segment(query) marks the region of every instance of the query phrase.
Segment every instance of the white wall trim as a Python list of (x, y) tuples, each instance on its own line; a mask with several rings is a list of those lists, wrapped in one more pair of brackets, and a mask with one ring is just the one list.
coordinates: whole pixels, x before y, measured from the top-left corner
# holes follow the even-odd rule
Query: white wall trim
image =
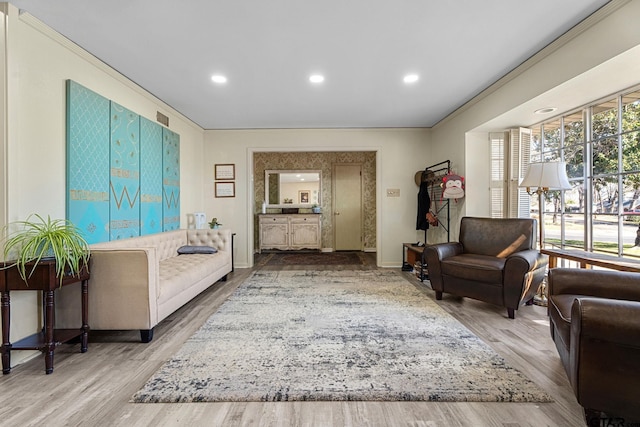
[(8, 82), (7, 78), (8, 74), (7, 41), (8, 35), (8, 4), (3, 2), (0, 6), (0, 12), (2, 15), (0, 49), (0, 149), (0, 227), (6, 226), (8, 219), (8, 196), (7, 192), (8, 174), (8, 125)]

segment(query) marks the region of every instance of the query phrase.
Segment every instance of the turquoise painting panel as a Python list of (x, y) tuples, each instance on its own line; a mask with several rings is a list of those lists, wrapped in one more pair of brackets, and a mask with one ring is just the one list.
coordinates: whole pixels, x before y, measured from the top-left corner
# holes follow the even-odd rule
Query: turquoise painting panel
[(163, 231), (175, 230), (180, 228), (180, 139), (179, 135), (163, 127)]
[(140, 203), (140, 218), (141, 222), (140, 233), (144, 235), (158, 233), (163, 231), (163, 149), (162, 126), (145, 118), (141, 117), (140, 122), (140, 160), (141, 158), (140, 181), (141, 194)]
[(89, 244), (109, 241), (109, 131), (110, 113), (109, 100), (71, 80), (67, 80), (66, 85), (67, 108), (66, 123), (66, 218), (79, 227)]
[(140, 116), (114, 102), (111, 102), (110, 145), (110, 240), (115, 240), (133, 237), (140, 235)]

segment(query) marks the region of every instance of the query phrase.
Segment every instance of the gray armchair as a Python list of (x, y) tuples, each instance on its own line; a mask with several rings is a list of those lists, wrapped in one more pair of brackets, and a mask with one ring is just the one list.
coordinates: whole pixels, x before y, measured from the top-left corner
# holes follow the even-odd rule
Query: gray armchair
[(468, 297), (507, 308), (508, 317), (514, 320), (516, 311), (522, 303), (531, 303), (535, 294), (545, 275), (548, 258), (536, 251), (537, 224), (534, 219), (511, 218), (507, 219), (465, 217), (461, 219), (459, 242), (444, 243), (427, 246), (425, 250), (429, 279), (432, 287), (436, 292), (436, 299), (441, 300), (444, 292), (460, 296)]
[(549, 271), (549, 313), (551, 334), (578, 402), (584, 409), (587, 425), (599, 425), (602, 411), (611, 419), (623, 419), (624, 424), (634, 422), (640, 424), (640, 273), (581, 269), (557, 268)]

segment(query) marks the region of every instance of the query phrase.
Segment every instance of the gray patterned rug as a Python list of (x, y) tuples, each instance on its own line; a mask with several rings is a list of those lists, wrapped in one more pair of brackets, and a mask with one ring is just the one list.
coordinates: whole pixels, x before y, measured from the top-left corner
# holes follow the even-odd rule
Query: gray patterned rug
[(522, 374), (510, 366), (487, 345), (437, 305), (397, 272), (380, 270), (310, 271), (272, 271), (260, 270), (255, 272), (149, 381), (133, 397), (134, 402), (289, 401), (296, 400), (319, 401), (353, 400), (368, 401), (448, 401), (547, 402), (551, 398)]

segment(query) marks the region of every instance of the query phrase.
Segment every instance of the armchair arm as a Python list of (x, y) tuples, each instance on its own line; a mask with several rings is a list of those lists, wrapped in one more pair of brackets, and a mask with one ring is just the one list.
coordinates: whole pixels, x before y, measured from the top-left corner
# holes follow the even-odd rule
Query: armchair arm
[(640, 302), (592, 297), (577, 297), (572, 306), (571, 328), (572, 342), (574, 337), (578, 340), (580, 336), (614, 344), (636, 347), (640, 358)]
[(582, 406), (628, 417), (640, 417), (640, 408), (637, 404), (638, 383), (640, 385), (640, 369), (637, 362), (640, 358), (640, 302), (585, 297), (576, 299), (572, 305), (570, 349), (570, 380), (578, 400)]
[(428, 246), (425, 247), (425, 255), (428, 256), (431, 252), (434, 261), (437, 260), (438, 262), (446, 258), (457, 255), (463, 253), (463, 247), (461, 243), (457, 242), (449, 242), (445, 243), (441, 243)]
[(506, 258), (505, 269), (512, 268), (519, 268), (525, 271), (531, 271), (544, 266), (548, 265), (548, 257), (539, 253), (536, 249), (530, 249), (517, 252)]
[(616, 299), (634, 301), (640, 301), (640, 273), (614, 271), (610, 270), (599, 270), (568, 268), (554, 268), (549, 271), (548, 282), (550, 295), (566, 294), (592, 296), (601, 298)]
[(443, 291), (442, 269), (441, 271), (440, 261), (449, 257), (463, 253), (463, 247), (461, 243), (457, 242), (449, 242), (426, 246), (423, 252), (423, 256), (426, 260), (430, 284), (435, 291)]
[(521, 300), (528, 300), (532, 298), (543, 278), (548, 264), (548, 256), (540, 254), (536, 249), (530, 249), (517, 252), (507, 257), (504, 269), (504, 300), (507, 307), (517, 308)]

